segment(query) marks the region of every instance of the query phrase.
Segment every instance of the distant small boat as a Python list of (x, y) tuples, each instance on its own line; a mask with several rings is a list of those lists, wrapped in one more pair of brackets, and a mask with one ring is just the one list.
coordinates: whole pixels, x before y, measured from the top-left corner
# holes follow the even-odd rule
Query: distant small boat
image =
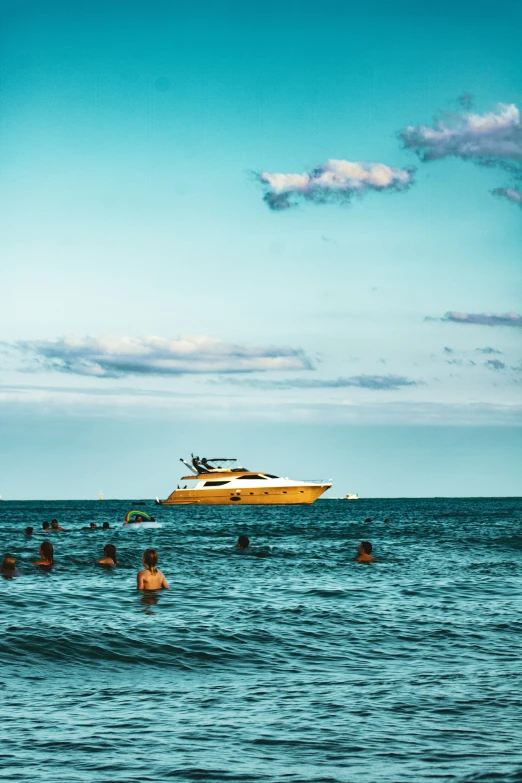
[(346, 499), (349, 500), (357, 500), (358, 498), (358, 494), (354, 494), (350, 493), (346, 495)]

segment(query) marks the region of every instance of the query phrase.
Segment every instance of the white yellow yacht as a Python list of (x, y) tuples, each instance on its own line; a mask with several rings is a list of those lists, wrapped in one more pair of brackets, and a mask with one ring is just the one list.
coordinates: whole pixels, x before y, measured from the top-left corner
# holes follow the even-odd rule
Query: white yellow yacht
[(182, 488), (178, 487), (166, 500), (156, 500), (159, 505), (198, 504), (202, 505), (299, 504), (310, 504), (331, 487), (331, 483), (317, 483), (281, 478), (263, 471), (254, 472), (242, 467), (222, 467), (220, 463), (236, 463), (237, 459), (227, 458), (215, 458), (211, 459), (192, 457), (191, 462), (180, 459), (191, 471), (191, 475), (183, 476), (181, 481), (196, 481), (195, 486), (190, 488), (186, 485)]

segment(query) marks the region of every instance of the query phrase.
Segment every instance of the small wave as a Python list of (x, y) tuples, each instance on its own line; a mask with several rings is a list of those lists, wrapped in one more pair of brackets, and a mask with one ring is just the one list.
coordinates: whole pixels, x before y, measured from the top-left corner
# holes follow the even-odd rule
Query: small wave
[(519, 769), (502, 771), (492, 770), (475, 773), (458, 779), (459, 783), (522, 783), (522, 766)]

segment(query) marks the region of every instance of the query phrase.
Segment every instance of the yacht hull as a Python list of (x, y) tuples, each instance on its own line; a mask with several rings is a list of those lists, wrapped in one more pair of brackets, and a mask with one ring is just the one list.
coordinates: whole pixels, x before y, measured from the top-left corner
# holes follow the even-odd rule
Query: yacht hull
[(159, 505), (272, 505), (311, 504), (327, 490), (331, 487), (331, 484), (315, 485), (301, 485), (282, 487), (270, 487), (266, 489), (258, 488), (236, 490), (224, 489), (176, 490), (165, 500), (159, 501)]

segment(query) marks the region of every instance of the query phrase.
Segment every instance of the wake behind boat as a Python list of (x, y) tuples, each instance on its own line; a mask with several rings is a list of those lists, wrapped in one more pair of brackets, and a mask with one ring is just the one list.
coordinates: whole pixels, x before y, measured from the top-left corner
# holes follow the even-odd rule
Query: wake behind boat
[(187, 505), (191, 504), (212, 505), (244, 505), (257, 504), (261, 505), (284, 504), (311, 504), (327, 490), (331, 487), (331, 483), (318, 483), (292, 480), (288, 478), (282, 478), (263, 471), (254, 472), (242, 467), (234, 466), (236, 458), (200, 458), (193, 456), (190, 462), (180, 459), (191, 471), (191, 475), (183, 476), (181, 481), (196, 481), (195, 487), (179, 487), (165, 500), (156, 500), (159, 505)]

